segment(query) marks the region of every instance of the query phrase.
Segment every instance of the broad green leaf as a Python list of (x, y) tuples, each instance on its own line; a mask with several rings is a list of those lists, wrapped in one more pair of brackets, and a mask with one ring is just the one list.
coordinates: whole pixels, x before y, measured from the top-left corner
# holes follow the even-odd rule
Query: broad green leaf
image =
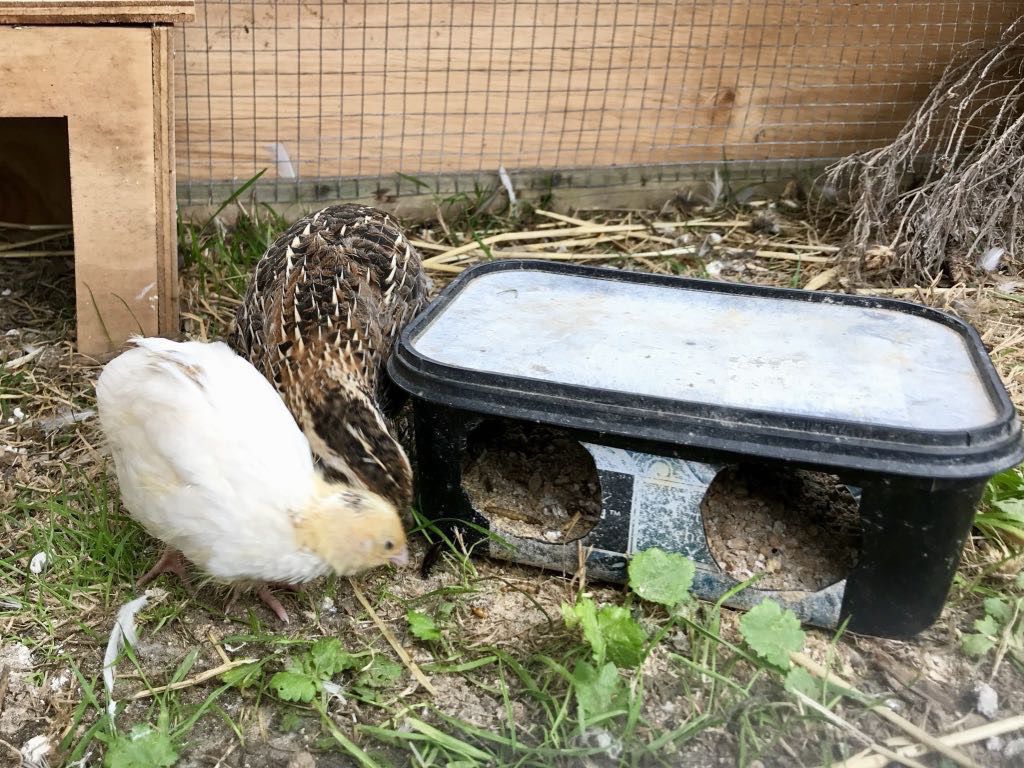
[(990, 615), (986, 615), (983, 619), (976, 620), (974, 623), (974, 627), (977, 632), (984, 635), (994, 636), (999, 633), (1000, 629), (999, 623)]
[(1017, 588), (1024, 590), (1024, 570), (1022, 570), (1017, 576), (1014, 583)]
[(128, 735), (117, 736), (108, 746), (104, 761), (105, 768), (167, 768), (177, 763), (178, 753), (167, 733), (148, 725), (136, 725)]
[(441, 633), (431, 617), (421, 612), (415, 611), (408, 611), (406, 617), (409, 625), (410, 631), (415, 637), (425, 641), (434, 641), (441, 639)]
[(256, 683), (260, 678), (261, 665), (257, 663), (238, 665), (228, 670), (221, 675), (222, 681), (227, 684), (239, 688), (246, 688)]
[(620, 667), (627, 668), (636, 668), (642, 663), (644, 646), (647, 638), (644, 630), (632, 617), (628, 609), (621, 606), (606, 606), (601, 608), (597, 617), (599, 630), (606, 648), (607, 658)]
[(1015, 498), (992, 502), (992, 507), (998, 510), (1003, 514), (1015, 521), (1024, 523), (1024, 498)]
[(965, 634), (962, 638), (961, 643), (963, 650), (968, 656), (979, 657), (983, 656), (996, 645), (994, 639), (983, 634)]
[(776, 602), (765, 600), (745, 614), (740, 621), (741, 634), (752, 650), (770, 663), (783, 669), (789, 669), (791, 665), (789, 653), (802, 650), (806, 637), (800, 627), (800, 622), (791, 610), (783, 610)]
[(578, 661), (573, 672), (573, 683), (578, 704), (583, 711), (586, 718), (592, 718), (612, 711), (615, 707), (621, 683), (616, 666), (610, 661), (598, 670), (587, 662)]
[(270, 685), (280, 699), (287, 701), (299, 701), (309, 703), (316, 695), (317, 687), (313, 679), (304, 674), (292, 671), (280, 671), (271, 678)]
[(607, 651), (607, 644), (598, 622), (596, 603), (590, 598), (581, 598), (575, 606), (575, 612), (583, 632), (584, 637), (591, 647), (595, 661), (600, 665), (604, 663)]
[(986, 614), (998, 620), (1001, 624), (1005, 624), (1011, 617), (1012, 613), (1008, 600), (995, 597), (989, 597), (984, 602), (984, 606)]
[(821, 681), (814, 677), (812, 674), (802, 667), (794, 666), (789, 671), (786, 676), (785, 683), (785, 688), (790, 691), (797, 691), (817, 701), (822, 691)]
[(312, 671), (316, 677), (328, 679), (344, 670), (357, 668), (363, 664), (366, 654), (354, 654), (347, 652), (337, 638), (325, 638), (318, 641), (311, 646), (309, 653), (309, 657), (312, 663)]
[(381, 654), (376, 654), (372, 660), (360, 673), (355, 684), (375, 688), (388, 686), (402, 677), (404, 667)]
[(642, 599), (669, 607), (672, 607), (688, 599), (695, 572), (695, 563), (684, 556), (676, 553), (669, 553), (657, 548), (652, 548), (636, 554), (630, 562), (628, 568), (630, 588)]
[(578, 611), (579, 603), (572, 605), (565, 603), (561, 603), (561, 609), (562, 615), (567, 629), (575, 629), (580, 623), (580, 619)]
[(646, 633), (632, 617), (627, 609), (621, 606), (605, 606), (599, 609), (591, 598), (582, 597), (574, 606), (563, 605), (563, 614), (570, 629), (580, 625), (585, 640), (590, 645), (595, 663), (600, 667), (609, 659), (622, 667), (636, 667), (642, 662)]

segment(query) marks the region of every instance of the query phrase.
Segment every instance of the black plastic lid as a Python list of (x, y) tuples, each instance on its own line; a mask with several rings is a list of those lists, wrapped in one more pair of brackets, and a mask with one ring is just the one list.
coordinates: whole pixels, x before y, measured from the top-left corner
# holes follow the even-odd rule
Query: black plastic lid
[(1024, 446), (1017, 414), (974, 329), (950, 314), (902, 301), (736, 284), (536, 261), (498, 261), (469, 269), (450, 284), (430, 307), (405, 329), (389, 363), (389, 374), (403, 389), (428, 402), (482, 414), (528, 420), (624, 438), (848, 469), (933, 478), (977, 478), (991, 475), (1023, 460)]

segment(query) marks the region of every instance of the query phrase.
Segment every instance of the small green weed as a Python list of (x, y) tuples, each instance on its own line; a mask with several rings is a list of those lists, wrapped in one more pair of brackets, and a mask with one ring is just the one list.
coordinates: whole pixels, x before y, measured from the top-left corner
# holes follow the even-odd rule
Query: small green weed
[[(376, 700), (378, 689), (390, 687), (400, 679), (404, 672), (403, 667), (382, 654), (376, 654), (368, 650), (356, 652), (347, 651), (337, 638), (325, 638), (315, 642), (305, 651), (293, 654), (286, 668), (275, 673), (269, 680), (269, 688), (281, 701), (309, 703), (323, 694), (337, 693), (341, 688), (331, 681), (342, 672), (350, 671), (354, 673), (347, 689), (365, 700)], [(243, 667), (225, 672), (224, 681), (243, 687), (254, 684), (257, 680), (254, 669)]]
[(1006, 589), (1001, 595), (988, 597), (984, 601), (984, 617), (973, 622), (974, 632), (965, 634), (961, 640), (963, 650), (971, 657), (984, 658), (995, 649), (998, 661), (1005, 657), (1009, 658), (1024, 672), (1024, 572), (1017, 575), (1012, 588)]
[(792, 611), (783, 609), (774, 601), (766, 600), (745, 613), (740, 622), (740, 631), (748, 646), (760, 657), (777, 668), (787, 670), (791, 668), (790, 653), (800, 651), (805, 644), (805, 636), (800, 627), (800, 622)]
[(167, 710), (163, 710), (160, 714), (157, 726), (143, 724), (134, 726), (129, 734), (115, 736), (109, 739), (104, 764), (108, 768), (166, 768), (177, 763), (179, 752), (170, 734)]
[(333, 677), (343, 671), (360, 667), (371, 654), (367, 652), (357, 653), (350, 653), (344, 650), (339, 640), (333, 638), (318, 640), (306, 651), (293, 657), (287, 668), (276, 673), (270, 680), (270, 687), (280, 699), (287, 701), (300, 701), (308, 703), (319, 693), (323, 691), (325, 683), (329, 683)]
[(409, 625), (410, 631), (413, 635), (421, 640), (428, 641), (433, 641), (441, 639), (441, 632), (432, 618), (424, 613), (416, 611), (408, 611), (406, 617)]
[(989, 482), (984, 493), (981, 509), (975, 517), (975, 526), (989, 539), (997, 543), (1005, 549), (1015, 550), (1024, 547), (1024, 464), (998, 474)]
[(657, 548), (651, 548), (634, 556), (628, 565), (629, 587), (643, 600), (672, 608), (691, 599), (690, 591), (696, 570), (695, 564), (689, 559), (674, 553), (667, 553)]

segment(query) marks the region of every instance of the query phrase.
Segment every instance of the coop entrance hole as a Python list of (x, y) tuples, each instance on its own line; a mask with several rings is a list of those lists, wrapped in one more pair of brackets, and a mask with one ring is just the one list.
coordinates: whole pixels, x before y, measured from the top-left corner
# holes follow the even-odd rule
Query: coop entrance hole
[(592, 456), (579, 442), (564, 432), (547, 426), (486, 421), (470, 434), (463, 460), (463, 487), (475, 509), (487, 518), (494, 532), (555, 543), (569, 542), (582, 538), (595, 527), (601, 517), (601, 490), (597, 470)]
[(70, 228), (72, 220), (68, 123), (66, 117), (20, 117), (16, 118), (0, 118), (0, 221), (33, 226), (62, 225)]
[[(66, 117), (0, 118), (0, 248), (4, 252), (7, 283), (16, 286), (21, 299), (30, 301), (32, 305), (49, 304), (61, 311), (73, 311), (66, 298), (75, 294), (64, 289), (74, 274), (72, 235), (72, 211), (68, 122)], [(16, 319), (4, 316), (0, 319), (16, 325)]]
[(754, 464), (740, 464), (722, 468), (710, 485), (701, 503), (701, 513), (710, 551), (723, 571), (741, 582), (756, 574), (765, 574), (754, 584), (757, 589), (818, 591), (846, 577), (855, 565), (861, 539), (859, 500), (838, 477), (824, 473)]

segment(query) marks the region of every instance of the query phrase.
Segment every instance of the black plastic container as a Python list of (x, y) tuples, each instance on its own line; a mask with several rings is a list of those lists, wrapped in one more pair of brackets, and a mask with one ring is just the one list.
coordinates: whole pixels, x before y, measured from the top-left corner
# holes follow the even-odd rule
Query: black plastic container
[[(466, 270), (405, 330), (388, 367), (393, 380), (414, 396), (418, 490), (421, 511), (445, 525), (461, 527), (463, 538), (491, 556), (567, 571), (576, 569), (581, 544), (587, 548), (589, 576), (622, 582), (629, 554), (654, 546), (687, 554), (698, 563), (695, 593), (715, 600), (737, 583), (720, 569), (708, 549), (699, 504), (720, 468), (745, 461), (818, 470), (837, 474), (860, 497), (861, 543), (856, 565), (846, 578), (816, 592), (746, 589), (729, 600), (733, 607), (749, 607), (768, 595), (794, 610), (807, 623), (832, 628), (848, 618), (850, 631), (892, 637), (912, 636), (933, 623), (941, 610), (986, 479), (1024, 459), (1019, 419), (974, 329), (946, 313), (901, 301), (732, 284), (532, 261), (501, 261)], [(581, 441), (593, 457), (601, 487), (601, 521), (579, 540), (559, 543), (501, 533), (512, 548), (483, 540), (491, 522), (474, 507), (462, 484), (463, 457), (473, 431), (494, 420), (555, 426)]]

